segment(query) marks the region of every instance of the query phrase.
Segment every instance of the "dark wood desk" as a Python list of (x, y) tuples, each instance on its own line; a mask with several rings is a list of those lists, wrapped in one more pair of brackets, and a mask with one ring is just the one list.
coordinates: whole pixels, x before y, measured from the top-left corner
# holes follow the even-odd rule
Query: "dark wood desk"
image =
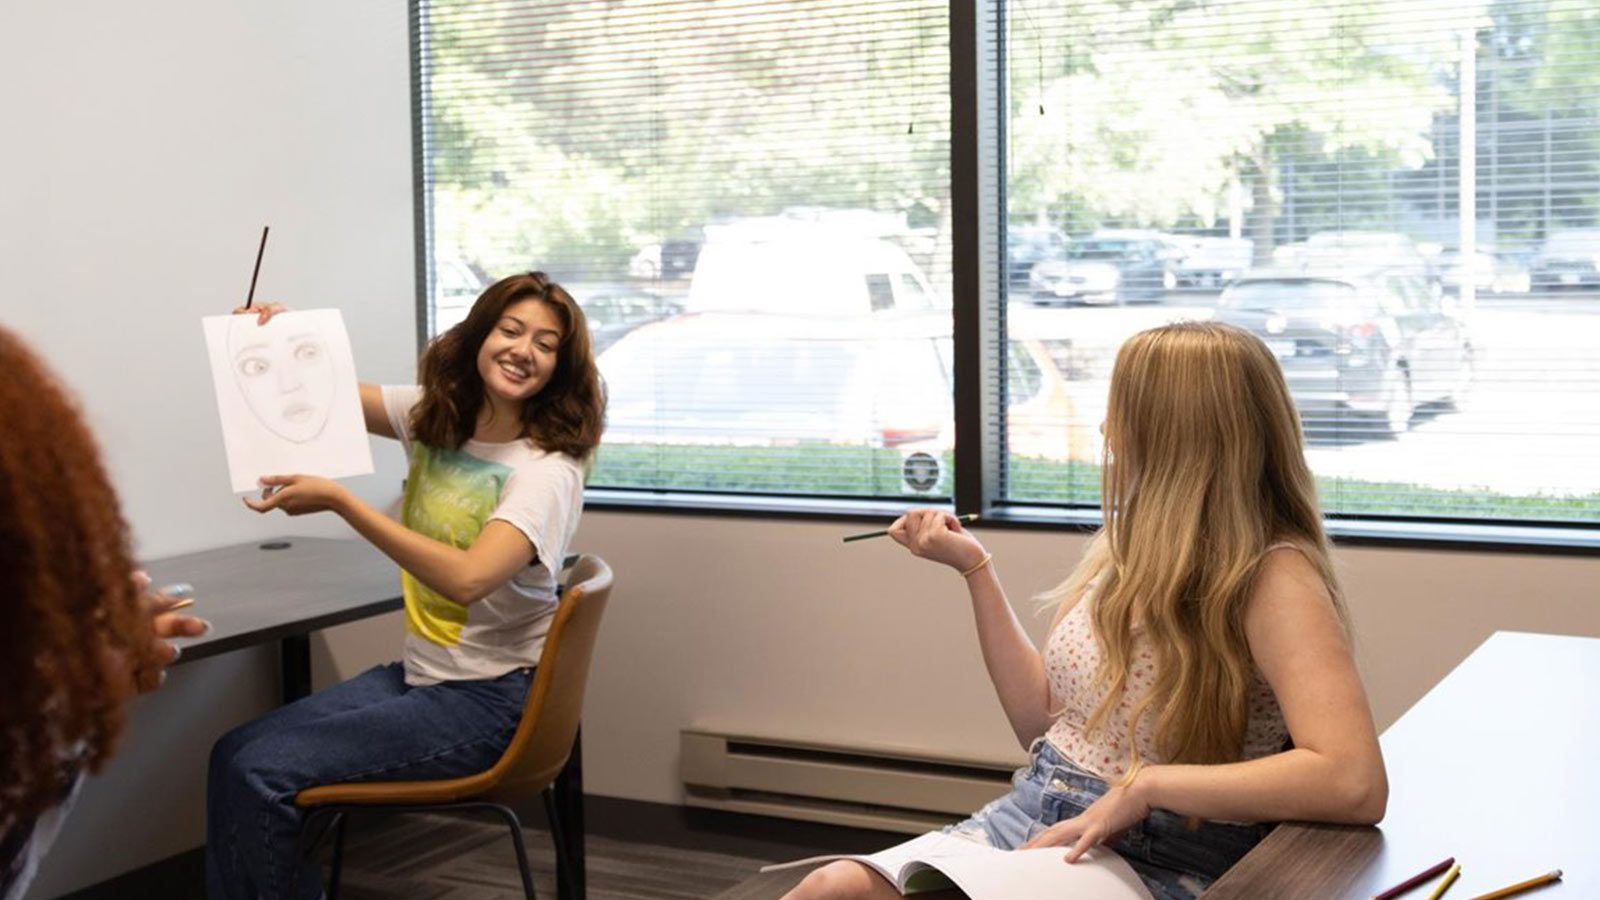
[[(240, 649), (275, 642), (280, 646), (281, 692), (286, 704), (311, 693), (310, 633), (315, 631), (403, 608), (399, 567), (364, 540), (293, 537), (237, 545), (150, 561), (145, 566), (156, 586), (185, 581), (194, 587), (196, 604), (188, 610), (212, 623), (212, 630), (204, 636), (177, 641), (182, 647), (179, 665)], [(553, 786), (561, 816), (571, 824), (574, 870), (558, 872), (558, 894), (565, 900), (581, 900), (584, 894), (581, 743), (575, 742), (569, 761)]]
[[(1464, 899), (1559, 868), (1565, 880), (1526, 896), (1588, 900), (1600, 896), (1600, 704), (1600, 639), (1501, 632), (1494, 634), (1381, 736), (1391, 789), (1387, 817), (1377, 829), (1293, 824), (1281, 826), (1204, 894), (1205, 900), (1262, 900), (1266, 898), (1370, 898), (1449, 855), (1462, 864), (1462, 875), (1446, 896)], [(1428, 896), (1420, 889), (1406, 898)]]
[(309, 634), (314, 631), (400, 609), (403, 604), (398, 566), (365, 541), (295, 537), (225, 547), (151, 561), (145, 567), (157, 586), (183, 581), (193, 585), (197, 602), (189, 611), (211, 622), (212, 630), (204, 636), (177, 641), (182, 647), (179, 665), (238, 649), (276, 642), (281, 650), (282, 696), (287, 703), (311, 693)]

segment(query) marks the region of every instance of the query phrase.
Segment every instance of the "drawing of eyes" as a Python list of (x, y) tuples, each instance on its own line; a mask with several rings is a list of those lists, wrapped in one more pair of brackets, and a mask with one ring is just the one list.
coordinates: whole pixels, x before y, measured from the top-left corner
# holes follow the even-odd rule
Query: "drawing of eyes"
[(319, 343), (313, 342), (306, 342), (296, 346), (293, 352), (294, 356), (298, 361), (306, 363), (313, 362), (319, 359), (323, 354), (323, 348)]
[(237, 366), (240, 373), (247, 377), (255, 377), (265, 374), (271, 367), (270, 363), (266, 358), (259, 356), (246, 356), (237, 361)]

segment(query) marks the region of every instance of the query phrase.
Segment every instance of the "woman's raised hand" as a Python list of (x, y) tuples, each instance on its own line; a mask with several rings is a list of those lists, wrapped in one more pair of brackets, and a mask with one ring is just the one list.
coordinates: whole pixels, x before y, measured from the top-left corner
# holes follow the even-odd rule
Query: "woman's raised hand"
[(965, 530), (959, 518), (949, 512), (938, 509), (921, 508), (909, 511), (890, 526), (889, 534), (896, 542), (908, 548), (914, 555), (950, 566), (960, 571), (965, 571), (982, 563), (987, 555), (981, 543), (969, 532)]
[(261, 303), (250, 307), (240, 306), (231, 311), (236, 315), (257, 315), (259, 325), (265, 325), (275, 314), (290, 311), (286, 305), (279, 303)]

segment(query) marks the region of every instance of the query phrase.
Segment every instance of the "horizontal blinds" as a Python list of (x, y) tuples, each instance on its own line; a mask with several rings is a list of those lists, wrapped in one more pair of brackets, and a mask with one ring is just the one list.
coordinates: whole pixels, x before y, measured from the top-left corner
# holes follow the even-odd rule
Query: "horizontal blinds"
[(1114, 350), (1129, 334), (1168, 320), (1216, 318), (1250, 328), (1277, 354), (1302, 414), (1311, 460), (1330, 514), (1506, 521), (1600, 522), (1600, 10), (1585, 0), (1341, 0), (1213, 0), (1204, 3), (1013, 0), (1004, 4), (1007, 278), (1009, 340), (1032, 358), (1008, 372), (1006, 500), (1018, 503), (1098, 505), (1098, 434)]
[(951, 420), (948, 8), (925, 0), (662, 0), (420, 1), (417, 13), (421, 122), (431, 267), (429, 300), (435, 332), (460, 320), (479, 291), (493, 278), (534, 268), (551, 272), (587, 310), (609, 391), (608, 431), (589, 483), (603, 487), (839, 496), (950, 495)]

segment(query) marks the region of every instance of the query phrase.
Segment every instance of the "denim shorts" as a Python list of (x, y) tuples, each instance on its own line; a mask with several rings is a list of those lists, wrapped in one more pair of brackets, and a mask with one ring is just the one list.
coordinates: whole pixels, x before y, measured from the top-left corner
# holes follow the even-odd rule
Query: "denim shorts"
[[(1132, 826), (1108, 845), (1130, 864), (1156, 900), (1192, 900), (1264, 837), (1271, 825), (1232, 825), (1203, 821), (1193, 826), (1188, 817), (1157, 808), (1144, 820)], [(1014, 773), (1011, 791), (946, 831), (1002, 849), (1014, 849), (1055, 823), (1078, 816), (1109, 789), (1107, 783), (1065, 760), (1053, 746), (1041, 739), (1035, 743), (1030, 764)]]

